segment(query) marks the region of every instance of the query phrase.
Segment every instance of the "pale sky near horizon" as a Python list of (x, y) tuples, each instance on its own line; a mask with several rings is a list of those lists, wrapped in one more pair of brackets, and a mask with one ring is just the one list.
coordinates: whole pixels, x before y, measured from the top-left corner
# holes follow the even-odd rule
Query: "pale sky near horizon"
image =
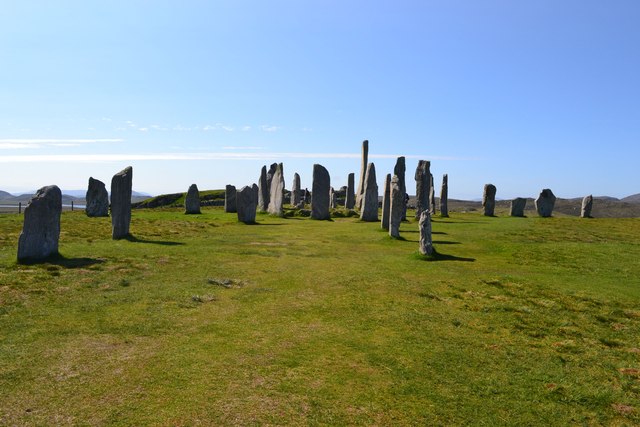
[(381, 194), (384, 175), (392, 172), (396, 156), (406, 155), (408, 192), (414, 194), (413, 174), (419, 158), (429, 160), (439, 190), (442, 174), (449, 174), (450, 198), (481, 198), (484, 183), (497, 185), (497, 198), (534, 197), (544, 188), (551, 188), (558, 197), (580, 197), (588, 194), (623, 197), (640, 192), (639, 165), (640, 143), (640, 2), (633, 0), (596, 1), (592, 0), (324, 1), (285, 0), (261, 1), (149, 1), (21, 0), (0, 5), (0, 190), (22, 192), (53, 184), (69, 190), (85, 189), (90, 175), (109, 184), (112, 175), (129, 165), (134, 167), (134, 190), (154, 194), (184, 191), (194, 182), (202, 190), (256, 183), (262, 165), (283, 161), (287, 189), (295, 171), (301, 175), (303, 187), (310, 187), (313, 163), (320, 163), (329, 170), (333, 187), (346, 185), (348, 172), (359, 173), (361, 140), (368, 139), (370, 158), (375, 164)]

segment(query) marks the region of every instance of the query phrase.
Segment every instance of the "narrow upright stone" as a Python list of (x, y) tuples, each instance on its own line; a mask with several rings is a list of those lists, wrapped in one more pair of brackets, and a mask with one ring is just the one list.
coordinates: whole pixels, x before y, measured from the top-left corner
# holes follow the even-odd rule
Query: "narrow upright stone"
[(436, 209), (435, 188), (434, 183), (434, 179), (433, 174), (430, 173), (430, 191), (429, 195), (430, 211), (431, 215), (435, 215)]
[(375, 163), (369, 163), (365, 177), (364, 191), (362, 199), (362, 206), (360, 214), (360, 219), (364, 221), (377, 222), (378, 220), (378, 188), (376, 180)]
[(227, 213), (237, 213), (237, 200), (236, 202), (237, 192), (236, 187), (232, 185), (226, 185), (225, 190), (225, 200), (224, 211)]
[(270, 188), (268, 184), (267, 177), (267, 171), (266, 166), (262, 166), (261, 173), (258, 183), (258, 210), (262, 212), (266, 212), (269, 204)]
[(524, 212), (526, 205), (527, 199), (525, 198), (516, 198), (511, 201), (510, 212), (510, 216), (515, 217), (524, 217)]
[(277, 164), (271, 180), (270, 195), (270, 200), (268, 210), (270, 214), (282, 217), (284, 213), (283, 210), (284, 193), (285, 185), (283, 167), (283, 163)]
[(402, 215), (405, 211), (405, 205), (404, 201), (406, 193), (402, 191), (399, 178), (398, 176), (394, 175), (391, 180), (390, 191), (390, 201), (391, 199), (389, 218), (390, 216), (389, 225), (389, 236), (396, 238), (400, 237), (400, 233), (399, 231), (402, 220)]
[(364, 193), (366, 174), (368, 167), (368, 140), (364, 140), (362, 143), (362, 149), (361, 167), (360, 171), (358, 187), (356, 193), (356, 205), (357, 209), (362, 209), (362, 201)]
[(108, 194), (104, 183), (96, 179), (89, 177), (88, 187), (85, 198), (86, 204), (85, 212), (88, 217), (104, 217), (108, 216), (109, 203)]
[(495, 204), (495, 197), (497, 190), (495, 185), (491, 184), (485, 184), (484, 189), (482, 203), (484, 216), (494, 216)]
[(294, 173), (294, 175), (291, 192), (291, 205), (295, 207), (299, 205), (300, 204), (301, 196), (301, 190), (300, 177), (298, 173)]
[(130, 165), (112, 177), (111, 186), (111, 204), (112, 236), (113, 239), (120, 239), (130, 236), (129, 230), (131, 218), (132, 174), (133, 176), (132, 168)]
[(332, 186), (331, 188), (330, 186), (330, 197), (329, 195), (330, 202), (330, 206), (329, 204), (330, 209), (336, 209), (337, 207), (337, 194)]
[(185, 199), (185, 214), (201, 214), (200, 205), (200, 201), (199, 192), (198, 188), (196, 184), (192, 184), (189, 188), (186, 194)]
[(324, 220), (330, 219), (330, 176), (326, 168), (318, 164), (314, 164), (313, 169), (313, 179), (311, 197), (311, 219)]
[(593, 202), (593, 198), (592, 195), (588, 195), (583, 198), (581, 209), (581, 218), (591, 218), (591, 214)]
[(420, 246), (419, 250), (422, 255), (432, 255), (434, 251), (433, 248), (432, 235), (432, 231), (430, 213), (425, 209), (421, 214), (419, 222), (420, 238)]
[(248, 186), (244, 186), (236, 193), (237, 213), (238, 221), (250, 224), (255, 223), (257, 206), (257, 201), (254, 188)]
[(254, 193), (255, 203), (256, 201), (256, 206), (258, 206), (259, 196), (259, 191), (260, 193), (259, 187), (256, 183), (252, 184), (252, 189)]
[(430, 162), (425, 160), (420, 160), (416, 169), (415, 177), (416, 185), (416, 218), (419, 219), (422, 211), (429, 210), (430, 179)]
[(543, 189), (540, 194), (535, 200), (535, 204), (536, 210), (539, 216), (544, 217), (550, 217), (552, 214), (556, 199), (555, 195), (553, 193), (550, 189)]
[(382, 209), (381, 228), (385, 230), (389, 230), (390, 215), (391, 197), (391, 174), (386, 174), (383, 194)]
[(347, 189), (345, 197), (345, 208), (348, 209), (353, 209), (355, 205), (354, 177), (356, 175), (353, 173), (349, 173), (348, 176), (348, 182)]
[(443, 177), (440, 196), (440, 207), (441, 217), (448, 217), (448, 175), (444, 173)]
[[(406, 160), (404, 156), (397, 157), (396, 163), (394, 167), (393, 175), (398, 177), (398, 183), (400, 187), (400, 190), (403, 194), (403, 200), (406, 193)], [(406, 203), (403, 209), (402, 220), (406, 220)]]
[(62, 208), (62, 195), (60, 190), (57, 186), (53, 185), (40, 188), (31, 200), (24, 211), (24, 219), (22, 232), (19, 237), (17, 258), (19, 262), (35, 261), (45, 259), (50, 256), (58, 254), (60, 227), (60, 219)]

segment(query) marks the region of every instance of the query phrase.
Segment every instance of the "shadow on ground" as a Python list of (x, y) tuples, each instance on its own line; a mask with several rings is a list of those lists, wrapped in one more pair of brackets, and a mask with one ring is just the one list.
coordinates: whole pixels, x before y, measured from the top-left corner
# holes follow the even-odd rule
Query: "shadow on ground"
[(136, 237), (137, 236), (130, 235), (126, 237), (122, 240), (128, 240), (126, 241), (137, 243), (154, 244), (168, 246), (176, 246), (183, 245), (186, 243), (169, 241), (153, 240), (148, 240)]

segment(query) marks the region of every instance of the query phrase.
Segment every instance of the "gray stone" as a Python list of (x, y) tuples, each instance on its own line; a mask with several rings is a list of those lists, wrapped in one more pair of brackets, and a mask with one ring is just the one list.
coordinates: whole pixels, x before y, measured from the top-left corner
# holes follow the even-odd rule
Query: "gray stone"
[(330, 176), (326, 168), (318, 164), (313, 164), (313, 179), (311, 197), (311, 219), (324, 220), (330, 219)]
[(536, 210), (539, 216), (544, 217), (550, 217), (552, 214), (556, 199), (555, 195), (553, 193), (550, 189), (543, 189), (540, 194), (535, 200), (535, 204)]
[[(398, 182), (400, 187), (400, 191), (404, 194), (406, 194), (406, 160), (404, 156), (397, 157), (396, 163), (394, 167), (393, 175), (398, 177)], [(402, 220), (406, 220), (406, 204), (404, 204), (402, 218)]]
[(269, 204), (270, 188), (267, 181), (267, 171), (266, 166), (262, 166), (261, 173), (258, 183), (258, 210), (262, 212), (266, 212)]
[(378, 188), (376, 178), (375, 166), (373, 162), (368, 164), (365, 179), (364, 191), (362, 199), (362, 206), (360, 214), (360, 219), (363, 221), (378, 222), (378, 208), (379, 204), (378, 199)]
[(510, 214), (510, 216), (515, 217), (524, 217), (524, 212), (526, 205), (527, 199), (525, 198), (516, 198), (511, 201)]
[(356, 193), (356, 205), (357, 209), (362, 210), (362, 200), (364, 196), (364, 192), (365, 184), (366, 174), (368, 167), (368, 140), (364, 140), (362, 143), (362, 148), (361, 167), (360, 171), (358, 187)]
[(88, 188), (85, 199), (86, 203), (85, 213), (89, 217), (104, 217), (108, 216), (109, 204), (108, 192), (104, 183), (96, 179), (89, 177)]
[(386, 174), (383, 194), (382, 209), (381, 228), (385, 230), (389, 230), (390, 215), (391, 197), (391, 174)]
[(236, 203), (237, 195), (237, 191), (235, 186), (231, 185), (226, 185), (225, 190), (225, 196), (224, 213), (237, 213), (237, 201)]
[(300, 177), (298, 173), (294, 173), (293, 184), (292, 182), (291, 199), (291, 205), (293, 206), (297, 206), (299, 205), (302, 198), (301, 190)]
[(436, 203), (435, 192), (434, 179), (433, 174), (430, 174), (430, 188), (429, 197), (430, 211), (431, 215), (435, 215), (436, 209)]
[(354, 173), (349, 173), (348, 176), (348, 183), (345, 198), (345, 208), (348, 209), (353, 209), (355, 205), (354, 179), (355, 175)]
[(390, 191), (390, 196), (389, 229), (389, 236), (396, 238), (400, 237), (399, 231), (403, 213), (406, 212), (405, 195), (406, 193), (402, 191), (399, 177), (394, 175), (391, 180)]
[(496, 186), (492, 184), (485, 184), (484, 189), (482, 202), (483, 210), (483, 214), (486, 216), (494, 216), (495, 204), (495, 198), (497, 190)]
[(196, 184), (192, 184), (189, 188), (185, 197), (185, 214), (200, 214), (201, 212), (200, 206), (201, 207), (198, 187)]
[(591, 218), (591, 214), (593, 203), (593, 199), (592, 195), (588, 195), (583, 198), (581, 210), (581, 218)]
[(245, 186), (241, 188), (241, 190), (236, 192), (237, 213), (238, 221), (250, 224), (255, 223), (257, 206), (257, 201), (255, 189), (253, 187)]
[(259, 196), (259, 187), (256, 183), (252, 184), (252, 189), (254, 193), (254, 197), (256, 202), (256, 206), (258, 206)]
[(283, 167), (283, 163), (277, 164), (271, 180), (270, 193), (270, 200), (268, 210), (270, 214), (282, 217), (284, 212), (283, 211), (284, 193), (285, 185)]
[(111, 204), (112, 236), (113, 239), (121, 239), (130, 236), (131, 207), (132, 185), (132, 177), (133, 173), (131, 165), (112, 177), (111, 186)]
[(336, 209), (337, 207), (337, 194), (332, 186), (330, 189), (330, 209)]
[(416, 187), (416, 218), (419, 219), (423, 210), (429, 210), (430, 180), (430, 162), (425, 160), (419, 160), (415, 175)]
[(274, 175), (275, 175), (278, 164), (276, 163), (272, 163), (267, 173), (267, 187), (269, 190), (269, 197), (270, 195), (271, 186)]
[(40, 188), (36, 193), (27, 206), (24, 211), (24, 219), (22, 232), (19, 237), (17, 258), (19, 262), (24, 262), (42, 260), (52, 255), (58, 254), (60, 230), (60, 219), (62, 208), (62, 195), (60, 190), (57, 186), (53, 185)]
[(448, 217), (448, 175), (444, 173), (443, 177), (440, 196), (440, 207), (441, 217)]
[(425, 209), (421, 214), (419, 222), (420, 237), (419, 250), (422, 255), (432, 255), (434, 251), (432, 239), (432, 233), (431, 218), (430, 213)]

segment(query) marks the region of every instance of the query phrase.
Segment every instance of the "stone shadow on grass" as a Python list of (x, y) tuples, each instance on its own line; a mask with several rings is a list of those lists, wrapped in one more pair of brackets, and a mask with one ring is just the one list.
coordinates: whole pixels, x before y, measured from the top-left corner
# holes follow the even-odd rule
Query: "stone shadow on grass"
[(417, 252), (416, 256), (420, 259), (426, 261), (450, 261), (471, 262), (475, 262), (476, 259), (474, 258), (459, 257), (454, 255), (445, 254), (435, 250), (433, 254), (429, 256), (423, 255)]
[(178, 246), (185, 245), (185, 243), (179, 242), (168, 241), (154, 240), (148, 240), (136, 237), (136, 236), (129, 234), (129, 235), (123, 238), (122, 240), (126, 240), (130, 242), (137, 243), (154, 244), (168, 246)]
[(105, 259), (91, 258), (87, 257), (71, 258), (66, 257), (60, 254), (55, 254), (43, 259), (30, 259), (20, 260), (18, 264), (24, 265), (51, 264), (70, 269), (88, 267), (97, 264), (105, 263)]

